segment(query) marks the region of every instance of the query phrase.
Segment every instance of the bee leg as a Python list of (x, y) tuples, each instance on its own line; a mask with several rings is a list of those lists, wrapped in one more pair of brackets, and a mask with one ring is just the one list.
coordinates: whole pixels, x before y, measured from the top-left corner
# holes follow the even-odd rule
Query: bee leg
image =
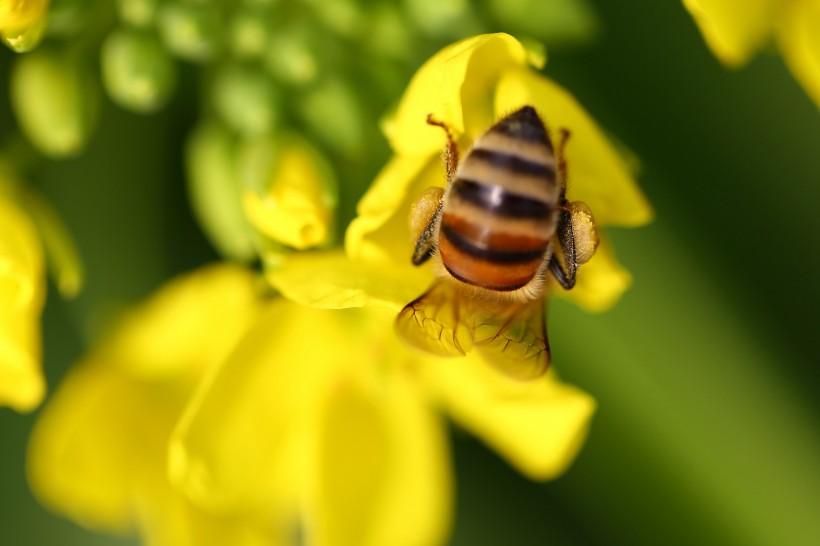
[(564, 269), (554, 253), (549, 262), (550, 269), (555, 277), (566, 290), (574, 287), (577, 269), (592, 258), (596, 251), (600, 241), (592, 213), (587, 205), (580, 201), (568, 202), (565, 198), (560, 201), (560, 213), (556, 233), (563, 256)]
[(562, 252), (564, 265), (563, 266), (554, 251), (548, 264), (550, 270), (555, 278), (564, 289), (568, 290), (574, 287), (576, 280), (576, 273), (579, 265), (577, 260), (572, 219), (569, 203), (563, 197), (560, 202), (560, 212), (556, 235)]
[(437, 229), (442, 212), (442, 202), (444, 190), (438, 186), (427, 190), (412, 204), (410, 218), (410, 232), (416, 238), (416, 242), (412, 259), (414, 265), (420, 265), (429, 259), (435, 252)]
[(567, 179), (567, 173), (566, 162), (564, 153), (567, 142), (571, 134), (569, 130), (565, 128), (561, 128), (556, 151), (558, 176), (561, 189), (561, 199), (564, 200), (566, 195)]
[(457, 167), (459, 159), (459, 155), (458, 146), (448, 126), (443, 122), (435, 119), (432, 114), (428, 114), (426, 120), (427, 124), (440, 127), (445, 131), (447, 138), (447, 143), (444, 149), (443, 154), (446, 168), (447, 184), (449, 186), (455, 175), (455, 171)]

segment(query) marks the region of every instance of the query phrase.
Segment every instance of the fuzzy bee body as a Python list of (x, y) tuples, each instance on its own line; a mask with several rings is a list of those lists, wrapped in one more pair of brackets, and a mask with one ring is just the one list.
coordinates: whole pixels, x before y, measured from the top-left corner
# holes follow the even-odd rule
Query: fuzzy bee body
[[(540, 376), (549, 366), (549, 351), (544, 314), (544, 281), (550, 271), (565, 289), (573, 288), (579, 256), (590, 257), (597, 244), (593, 218), (584, 204), (567, 202), (562, 149), (568, 133), (563, 131), (557, 154), (545, 127), (534, 108), (527, 105), (499, 121), (477, 139), (460, 163), (455, 143), (446, 125), (428, 118), (430, 124), (443, 127), (448, 134), (447, 161), (448, 185), (444, 191), (431, 189), (418, 201), (425, 205), (414, 208), (411, 224), (424, 227), (420, 232), (412, 259), (417, 266), (434, 257), (440, 279), (424, 294), (403, 308), (397, 319), (397, 330), (412, 344), (439, 355), (463, 355), (475, 345), (489, 361), (518, 377)], [(575, 230), (582, 240), (594, 242), (576, 255)], [(431, 217), (420, 222), (416, 209)], [(584, 222), (572, 223), (576, 214), (584, 215)], [(560, 245), (561, 261), (556, 255), (556, 242)], [(432, 199), (438, 207), (429, 206)]]
[(538, 275), (547, 255), (552, 249), (550, 244), (556, 229), (560, 190), (557, 180), (557, 163), (551, 142), (534, 109), (526, 107), (503, 119), (479, 138), (457, 167), (454, 178), (444, 196), (438, 242), (438, 248), (443, 265), (453, 277), (467, 284), (498, 291), (513, 291), (524, 287)]

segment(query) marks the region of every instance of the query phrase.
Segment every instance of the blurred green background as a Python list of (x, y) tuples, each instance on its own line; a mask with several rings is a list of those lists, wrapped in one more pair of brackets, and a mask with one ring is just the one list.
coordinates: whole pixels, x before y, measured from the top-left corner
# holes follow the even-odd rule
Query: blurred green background
[[(612, 311), (592, 316), (559, 299), (552, 302), (549, 318), (554, 365), (564, 379), (590, 392), (600, 403), (587, 444), (565, 477), (546, 484), (528, 482), (470, 436), (453, 429), (457, 491), (453, 546), (627, 544), (820, 545), (820, 360), (817, 356), (820, 254), (815, 246), (820, 230), (820, 115), (775, 52), (765, 52), (740, 71), (726, 71), (707, 49), (692, 19), (678, 1), (590, 2), (597, 15), (597, 33), (589, 43), (550, 47), (546, 73), (570, 90), (597, 120), (641, 158), (640, 184), (657, 211), (654, 224), (636, 230), (609, 230), (620, 260), (633, 274), (635, 284)], [(46, 375), (52, 389), (115, 309), (144, 297), (172, 275), (218, 258), (193, 219), (186, 196), (182, 146), (198, 115), (199, 72), (183, 64), (176, 92), (168, 106), (152, 116), (132, 114), (104, 99), (98, 129), (81, 157), (44, 163), (30, 180), (55, 204), (76, 239), (87, 268), (86, 289), (75, 300), (63, 301), (51, 285), (43, 321)], [(87, 531), (40, 508), (25, 485), (25, 444), (36, 415), (0, 410), (0, 543), (10, 546), (136, 544)], [(389, 152), (374, 131), (363, 137), (365, 154), (333, 155), (343, 185), (340, 227), (351, 218), (356, 201)], [(0, 50), (0, 127), (5, 135), (13, 126), (6, 79), (14, 53)], [(427, 40), (419, 59), (474, 29)], [(395, 79), (405, 83), (415, 67), (409, 62), (396, 68)], [(487, 31), (514, 31), (496, 15)], [(539, 36), (536, 29), (528, 33), (549, 43), (561, 29)], [(369, 107), (384, 110), (392, 101), (382, 97)]]

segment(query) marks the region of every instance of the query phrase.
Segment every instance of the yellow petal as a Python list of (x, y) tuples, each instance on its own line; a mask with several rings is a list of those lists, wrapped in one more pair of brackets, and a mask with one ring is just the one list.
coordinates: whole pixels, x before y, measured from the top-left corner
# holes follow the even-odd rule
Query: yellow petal
[(593, 258), (579, 269), (575, 287), (568, 291), (562, 290), (557, 284), (551, 293), (572, 301), (588, 311), (593, 312), (600, 312), (609, 309), (616, 303), (631, 284), (631, 276), (616, 260), (612, 246), (607, 239), (603, 238)]
[(427, 114), (433, 114), (435, 118), (448, 124), (456, 134), (481, 132), (489, 126), (493, 120), (491, 91), (501, 71), (517, 65), (522, 66), (526, 64), (528, 55), (524, 47), (510, 35), (500, 33), (475, 36), (444, 48), (425, 63), (413, 77), (392, 120), (388, 124), (386, 132), (392, 148), (398, 154), (421, 155), (432, 154), (441, 150), (446, 142), (442, 129), (426, 125)]
[(112, 363), (104, 359), (99, 365), (81, 365), (70, 372), (46, 405), (36, 424), (29, 449), (28, 474), (31, 487), (41, 502), (51, 509), (67, 516), (83, 525), (102, 530), (125, 532), (133, 526), (130, 491), (133, 484), (147, 477), (138, 472), (138, 467), (158, 453), (161, 445), (152, 445), (151, 438), (161, 433), (163, 419), (152, 406), (141, 403), (137, 389), (130, 389), (127, 378), (106, 365)]
[(411, 269), (411, 258), (415, 242), (411, 238), (408, 228), (408, 220), (412, 204), (428, 187), (435, 186), (443, 187), (446, 180), (444, 165), (438, 155), (422, 156), (394, 156), (383, 169), (357, 206), (358, 215), (348, 227), (345, 240), (346, 253), (353, 259), (376, 263), (388, 261)]
[(263, 139), (245, 146), (240, 158), (241, 177), (246, 188), (243, 194), (244, 209), (249, 221), (259, 232), (276, 241), (300, 250), (317, 246), (329, 241), (333, 230), (333, 218), (337, 201), (337, 187), (331, 169), (317, 151), (305, 141), (291, 137), (280, 142)]
[(773, 19), (778, 2), (774, 0), (683, 0), (683, 4), (696, 21), (705, 40), (712, 51), (724, 64), (731, 66), (738, 66), (743, 64), (766, 43), (771, 32)]
[(327, 367), (348, 355), (348, 350), (340, 352), (339, 348), (347, 346), (347, 338), (326, 312), (302, 307), (278, 299), (273, 301), (228, 358), (201, 388), (188, 406), (170, 442), (169, 473), (172, 482), (195, 504), (210, 510), (272, 510), (280, 519), (295, 518), (296, 503), (305, 480), (305, 467), (314, 441), (317, 401), (328, 380)]
[(45, 283), (42, 252), (34, 227), (26, 216), (10, 201), (0, 195), (0, 405), (9, 405), (19, 411), (31, 411), (41, 400), (45, 391), (45, 384), (40, 368), (40, 329), (39, 322), (45, 294)]
[(410, 376), (391, 376), (383, 382), (374, 381), (375, 376), (371, 372), (363, 376), (341, 377), (333, 387), (325, 403), (315, 483), (308, 510), (314, 517), (307, 521), (307, 532), (317, 546), (420, 546), (443, 543), (449, 526), (451, 497), (449, 458), (446, 435), (438, 417), (426, 406), (417, 386), (410, 381)]
[(49, 4), (49, 0), (0, 0), (0, 30), (11, 30), (20, 29), (28, 26), (34, 23), (44, 15)]
[(791, 2), (783, 9), (784, 17), (778, 30), (777, 38), (784, 58), (793, 74), (816, 104), (820, 107), (820, 1), (814, 0), (804, 0), (800, 2)]
[(571, 386), (559, 383), (550, 377), (528, 382), (520, 382), (503, 375), (485, 363), (477, 353), (473, 352), (463, 358), (430, 361), (422, 368), (429, 387), (453, 419), (497, 451), (521, 472), (532, 479), (544, 480), (556, 477), (565, 471), (578, 452), (585, 438), (590, 420), (595, 408), (595, 402), (589, 395)]
[(631, 226), (643, 224), (651, 220), (652, 210), (630, 172), (625, 161), (620, 157), (596, 123), (570, 93), (552, 81), (530, 70), (514, 69), (504, 73), (499, 82), (496, 93), (496, 111), (500, 116), (528, 104), (534, 106), (550, 129), (554, 139), (558, 138), (558, 129), (565, 128), (572, 132), (565, 149), (568, 178), (568, 196), (570, 200), (583, 200), (592, 211), (598, 224), (614, 224)]
[(381, 264), (361, 261), (352, 261), (339, 252), (296, 253), (285, 259), (279, 267), (268, 271), (267, 277), (271, 284), (284, 296), (290, 300), (308, 306), (331, 309), (358, 307), (386, 307), (397, 311), (423, 291), (430, 282), (430, 275), (422, 268), (413, 269), (385, 263)]
[[(28, 461), (30, 485), (41, 501), (52, 509), (94, 529), (121, 532), (136, 529), (148, 544), (156, 546), (196, 546), (226, 544), (260, 545), (264, 543), (252, 520), (204, 513), (173, 490), (167, 477), (167, 453), (169, 436), (204, 369), (215, 358), (223, 358), (236, 340), (236, 326), (245, 319), (245, 299), (253, 278), (250, 273), (232, 266), (206, 268), (172, 282), (150, 301), (132, 313), (86, 360), (72, 369), (44, 409), (32, 435)], [(175, 344), (171, 334), (180, 336)]]
[(208, 267), (178, 278), (167, 284), (143, 305), (126, 315), (116, 333), (106, 341), (106, 349), (118, 352), (121, 367), (138, 376), (160, 378), (189, 377), (194, 381), (207, 369), (224, 358), (255, 318), (258, 308), (255, 279), (250, 271), (240, 267), (226, 264)]

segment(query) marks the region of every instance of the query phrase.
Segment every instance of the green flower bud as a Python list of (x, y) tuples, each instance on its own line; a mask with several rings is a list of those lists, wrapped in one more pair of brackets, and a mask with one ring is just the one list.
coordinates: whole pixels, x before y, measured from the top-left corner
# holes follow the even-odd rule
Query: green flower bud
[(213, 99), (215, 107), (220, 116), (236, 131), (245, 136), (257, 136), (270, 132), (278, 121), (277, 94), (273, 83), (264, 71), (237, 65), (228, 65), (219, 72), (213, 85)]
[(461, 37), (466, 35), (479, 33), (483, 30), (482, 25), (470, 7), (467, 0), (405, 0), (405, 5), (410, 16), (417, 27), (427, 34), (432, 36)]
[(141, 28), (149, 26), (154, 21), (160, 0), (118, 0), (118, 10), (120, 19), (124, 22), (132, 26)]
[(593, 36), (599, 27), (595, 12), (587, 0), (553, 0), (546, 2), (539, 0), (490, 0), (487, 5), (500, 24), (514, 32), (528, 34), (549, 46), (553, 44), (582, 41)]
[(240, 58), (258, 58), (265, 52), (270, 34), (266, 13), (260, 10), (241, 9), (236, 11), (231, 20), (229, 30), (230, 47), (235, 55)]
[(295, 30), (278, 32), (270, 37), (269, 43), (265, 57), (266, 67), (275, 78), (288, 84), (299, 86), (309, 83), (316, 79), (319, 72), (319, 67), (308, 32), (305, 28)]
[(176, 81), (176, 66), (174, 61), (155, 36), (137, 31), (121, 29), (110, 34), (103, 44), (101, 52), (101, 66), (104, 86), (110, 97), (122, 107), (139, 112), (154, 112), (165, 104), (173, 91)]
[(213, 59), (221, 48), (223, 24), (217, 6), (210, 4), (201, 4), (178, 2), (170, 2), (165, 4), (160, 8), (159, 19), (159, 28), (163, 41), (171, 52), (181, 58), (196, 62), (205, 62)]
[(12, 68), (10, 93), (13, 109), (22, 132), (43, 153), (57, 157), (72, 155), (78, 153), (86, 143), (95, 125), (99, 95), (89, 68), (76, 58), (49, 50), (39, 50), (20, 57)]
[(307, 93), (299, 103), (300, 114), (304, 120), (314, 132), (334, 148), (347, 155), (353, 155), (361, 151), (364, 139), (364, 129), (362, 125), (366, 119), (361, 106), (352, 88), (345, 82), (339, 79), (329, 79)]
[(241, 202), (241, 190), (235, 171), (235, 139), (226, 128), (217, 123), (212, 122), (201, 125), (189, 136), (186, 152), (186, 164), (189, 192), (194, 212), (206, 235), (222, 255), (240, 261), (249, 261), (254, 258), (255, 254), (251, 228), (244, 214)]

